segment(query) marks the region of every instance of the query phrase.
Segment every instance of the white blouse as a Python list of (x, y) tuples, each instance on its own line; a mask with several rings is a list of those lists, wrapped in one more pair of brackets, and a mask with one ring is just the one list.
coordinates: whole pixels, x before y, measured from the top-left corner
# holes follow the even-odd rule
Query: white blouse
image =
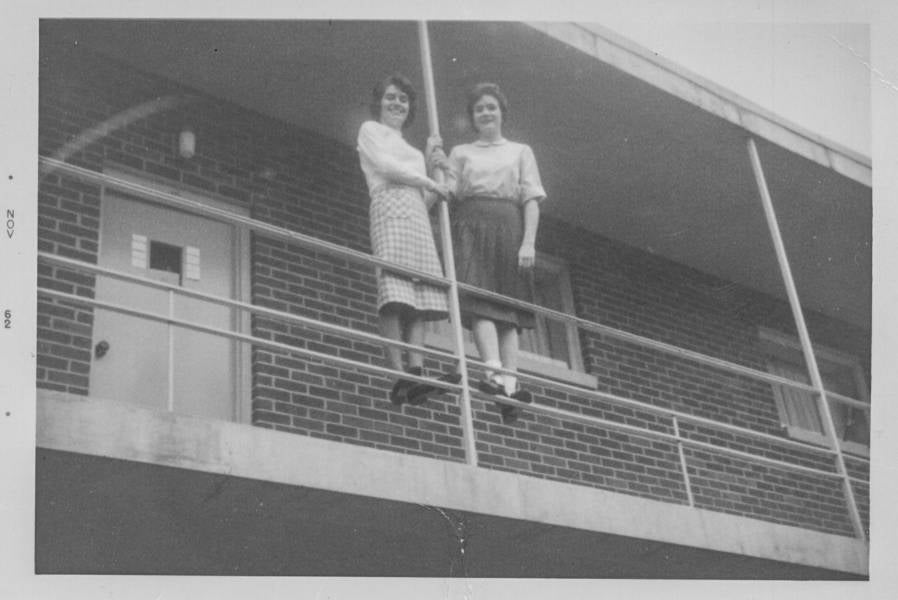
[(405, 141), (400, 132), (377, 121), (366, 121), (359, 129), (357, 147), (360, 157), (360, 163), (370, 192), (379, 186), (387, 183), (402, 184), (414, 187), (424, 187), (429, 183), (423, 154)]
[(508, 199), (513, 200), (522, 205), (530, 200), (540, 201), (546, 197), (540, 178), (538, 168), (532, 150), (528, 145), (502, 139), (494, 142), (476, 141), (474, 143), (455, 146), (450, 153), (449, 160), (450, 169), (447, 175), (447, 183), (458, 199), (474, 196)]

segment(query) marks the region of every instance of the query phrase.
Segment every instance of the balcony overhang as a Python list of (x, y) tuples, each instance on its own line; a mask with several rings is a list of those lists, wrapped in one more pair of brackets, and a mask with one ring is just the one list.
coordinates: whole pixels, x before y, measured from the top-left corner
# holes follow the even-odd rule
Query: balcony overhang
[[(815, 578), (814, 569), (860, 577), (867, 574), (868, 549), (864, 541), (596, 489), (439, 460), (395, 453), (237, 424), (155, 412), (116, 402), (38, 391), (37, 448), (197, 472), (207, 479), (212, 474), (313, 490), (323, 501), (321, 519), (339, 516), (329, 505), (335, 494), (356, 497), (342, 500), (366, 514), (395, 513), (398, 503), (420, 507), (440, 507), (477, 517), (487, 536), (500, 537), (513, 530), (542, 542), (563, 546), (558, 536), (598, 548), (607, 555), (580, 560), (576, 568), (559, 564), (541, 576), (612, 576), (641, 577), (688, 577), (690, 561), (702, 556), (719, 564), (706, 575), (713, 578), (752, 578), (750, 569), (769, 561), (780, 566), (759, 576)], [(641, 573), (624, 566), (621, 557), (630, 557), (638, 566), (648, 548), (670, 557), (662, 564), (648, 562)], [(522, 576), (514, 570), (499, 570), (485, 576)], [(289, 501), (290, 494), (282, 491), (273, 495)], [(51, 479), (44, 489), (65, 484)], [(126, 479), (127, 467), (119, 473)]]
[[(475, 81), (498, 81), (511, 99), (505, 134), (533, 145), (550, 199), (544, 206), (547, 214), (601, 235), (777, 297), (786, 297), (748, 157), (746, 138), (756, 136), (801, 302), (808, 308), (870, 330), (872, 267), (872, 215), (869, 160), (792, 126), (735, 96), (657, 59), (599, 27), (560, 23), (550, 24), (435, 22), (430, 27), (441, 132), (448, 146), (469, 139), (464, 116), (464, 90)], [(358, 126), (367, 116), (368, 94), (375, 80), (395, 69), (421, 81), (416, 28), (412, 22), (298, 21), (78, 21), (44, 21), (42, 28), (42, 60), (50, 73), (56, 52), (98, 51), (132, 66), (353, 145)], [(423, 117), (407, 133), (410, 140), (421, 147), (427, 134)]]

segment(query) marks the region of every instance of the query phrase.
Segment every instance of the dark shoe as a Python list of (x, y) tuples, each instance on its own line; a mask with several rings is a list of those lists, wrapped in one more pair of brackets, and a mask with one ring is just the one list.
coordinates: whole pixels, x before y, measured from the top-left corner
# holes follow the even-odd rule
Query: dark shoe
[(415, 383), (414, 381), (403, 379), (398, 379), (394, 384), (389, 394), (389, 398), (392, 404), (399, 406), (408, 400), (408, 391)]
[[(409, 381), (409, 387), (406, 393), (406, 401), (411, 405), (420, 405), (426, 402), (434, 387), (427, 384), (415, 381)], [(410, 367), (405, 370), (410, 374), (418, 376), (423, 376), (423, 369), (420, 367)]]
[[(492, 380), (481, 380), (478, 384), (479, 390), (490, 395), (503, 396), (507, 396), (504, 386)], [(509, 424), (518, 418), (514, 413), (517, 409), (498, 402), (495, 402), (502, 416), (503, 423)]]
[[(524, 411), (519, 407), (506, 405), (502, 405), (501, 408), (502, 419), (504, 424), (510, 425), (517, 421), (520, 415)], [(511, 398), (525, 403), (532, 403), (532, 394), (528, 391), (520, 388), (510, 395)]]
[(491, 380), (481, 380), (478, 384), (478, 389), (482, 392), (492, 395), (505, 395), (504, 387), (500, 384)]
[(460, 373), (454, 372), (446, 373), (437, 378), (439, 379), (437, 380), (449, 383), (456, 384), (460, 383), (462, 378)]
[[(415, 387), (420, 385), (417, 382), (399, 378), (394, 384), (389, 396), (392, 403), (397, 406), (407, 402), (411, 403), (410, 394)], [(415, 375), (421, 375), (422, 371), (420, 367), (412, 367), (405, 370), (409, 373)]]
[(519, 387), (515, 392), (510, 395), (511, 398), (525, 403), (533, 403), (532, 394), (528, 391)]
[(517, 421), (522, 411), (518, 407), (514, 407), (506, 405), (502, 405), (500, 408), (502, 419), (503, 424), (510, 425)]
[[(414, 382), (413, 386), (408, 392), (408, 400), (409, 404), (418, 405), (423, 403), (431, 396), (444, 394), (450, 391), (443, 388), (424, 383)], [(440, 381), (456, 384), (461, 381), (461, 374), (454, 372), (444, 374), (437, 378)], [(412, 373), (411, 368), (408, 372)], [(421, 374), (420, 372), (414, 374)]]

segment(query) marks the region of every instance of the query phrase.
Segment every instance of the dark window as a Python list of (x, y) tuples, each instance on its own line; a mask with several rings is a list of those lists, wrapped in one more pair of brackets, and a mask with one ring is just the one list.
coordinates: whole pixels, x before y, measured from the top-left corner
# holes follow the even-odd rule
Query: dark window
[(149, 264), (150, 269), (158, 270), (173, 273), (180, 275), (182, 272), (182, 248), (180, 247), (156, 241), (150, 241)]

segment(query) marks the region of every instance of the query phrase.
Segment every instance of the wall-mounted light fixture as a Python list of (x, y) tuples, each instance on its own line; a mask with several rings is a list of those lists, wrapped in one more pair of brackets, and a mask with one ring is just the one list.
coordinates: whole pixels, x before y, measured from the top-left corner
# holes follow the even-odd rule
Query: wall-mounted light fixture
[(195, 154), (196, 138), (194, 133), (191, 128), (186, 127), (179, 133), (179, 152), (180, 156), (186, 159), (192, 158)]
[(270, 182), (274, 181), (277, 176), (277, 172), (273, 168), (269, 166), (265, 166), (258, 171), (258, 176), (262, 179)]

